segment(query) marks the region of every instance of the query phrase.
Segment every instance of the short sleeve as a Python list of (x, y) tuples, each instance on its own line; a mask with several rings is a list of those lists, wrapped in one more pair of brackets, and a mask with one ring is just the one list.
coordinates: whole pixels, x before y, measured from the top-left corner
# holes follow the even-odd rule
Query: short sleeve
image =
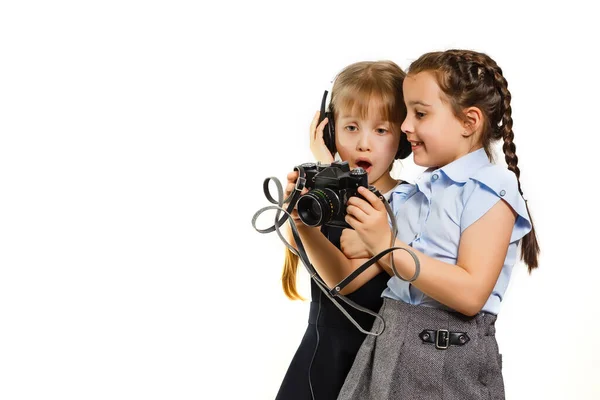
[(464, 201), (465, 201), (460, 225), (462, 234), (464, 230), (484, 215), (500, 200), (506, 201), (516, 213), (517, 216), (511, 237), (511, 243), (518, 241), (531, 230), (531, 225), (525, 202), (518, 190), (518, 184), (517, 179), (513, 172), (507, 169), (497, 165), (491, 165), (478, 171), (470, 180), (468, 184), (472, 186), (472, 190)]
[[(405, 203), (416, 191), (416, 187), (412, 184), (407, 182), (403, 182), (395, 187), (392, 191), (390, 195), (389, 202), (393, 213), (397, 221), (399, 217), (399, 210), (401, 209), (401, 205)], [(388, 221), (391, 227), (391, 223), (389, 220), (389, 214), (388, 217)]]
[(392, 191), (389, 200), (391, 207), (394, 212), (397, 212), (398, 208), (402, 204), (416, 192), (416, 187), (414, 184), (403, 182), (395, 187)]

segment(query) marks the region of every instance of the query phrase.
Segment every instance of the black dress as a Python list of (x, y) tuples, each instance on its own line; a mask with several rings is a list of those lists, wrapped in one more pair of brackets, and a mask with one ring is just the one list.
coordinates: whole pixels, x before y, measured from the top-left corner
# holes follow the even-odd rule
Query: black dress
[[(319, 288), (311, 279), (311, 301), (308, 325), (302, 341), (291, 362), (275, 400), (332, 400), (336, 399), (358, 351), (366, 335), (359, 331)], [(381, 295), (390, 277), (387, 273), (382, 272), (347, 297), (358, 304), (376, 312), (380, 310), (383, 300)], [(373, 316), (357, 310), (340, 300), (336, 299), (365, 330), (370, 330), (374, 321)], [(336, 247), (340, 247), (341, 228), (323, 227), (322, 231)]]

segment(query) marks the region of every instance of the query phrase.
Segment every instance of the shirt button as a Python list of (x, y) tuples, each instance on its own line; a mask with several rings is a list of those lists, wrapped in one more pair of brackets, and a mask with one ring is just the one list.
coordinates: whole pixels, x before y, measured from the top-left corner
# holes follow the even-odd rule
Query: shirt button
[(432, 178), (434, 181), (438, 179), (439, 177), (439, 175), (438, 174), (434, 174), (432, 177)]
[(501, 190), (500, 192), (500, 196), (504, 196), (506, 193), (506, 191), (505, 190)]

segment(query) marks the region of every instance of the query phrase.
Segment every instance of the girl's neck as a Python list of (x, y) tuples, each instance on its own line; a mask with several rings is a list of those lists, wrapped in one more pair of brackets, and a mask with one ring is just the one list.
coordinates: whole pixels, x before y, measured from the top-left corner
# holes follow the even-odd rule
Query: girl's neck
[(441, 165), (427, 166), (423, 166), (425, 167), (432, 170), (445, 167), (446, 166), (480, 149), (483, 148), (483, 144), (477, 144), (473, 146), (467, 149), (466, 148), (464, 152), (458, 154)]
[(382, 194), (386, 193), (398, 185), (398, 180), (393, 179), (389, 173), (387, 173), (381, 176), (381, 177), (371, 184), (372, 185)]

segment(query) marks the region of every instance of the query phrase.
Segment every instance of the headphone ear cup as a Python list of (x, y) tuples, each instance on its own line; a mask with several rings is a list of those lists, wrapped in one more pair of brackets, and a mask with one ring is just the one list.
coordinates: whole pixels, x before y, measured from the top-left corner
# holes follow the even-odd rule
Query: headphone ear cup
[(324, 129), (323, 136), (324, 142), (326, 146), (332, 155), (334, 157), (337, 152), (335, 142), (335, 131), (333, 113), (328, 112), (325, 114), (328, 119), (328, 121)]
[(328, 121), (323, 130), (323, 137), (324, 143), (330, 152), (333, 157), (336, 153), (335, 139), (334, 134), (335, 131), (334, 126), (334, 122), (333, 113), (330, 105), (328, 106), (326, 105), (328, 92), (329, 91), (325, 90), (321, 100), (319, 124), (326, 118), (328, 118)]
[(410, 143), (407, 139), (406, 133), (402, 132), (401, 131), (401, 136), (399, 145), (398, 150), (396, 154), (395, 159), (404, 159), (408, 157), (412, 152), (411, 144)]

